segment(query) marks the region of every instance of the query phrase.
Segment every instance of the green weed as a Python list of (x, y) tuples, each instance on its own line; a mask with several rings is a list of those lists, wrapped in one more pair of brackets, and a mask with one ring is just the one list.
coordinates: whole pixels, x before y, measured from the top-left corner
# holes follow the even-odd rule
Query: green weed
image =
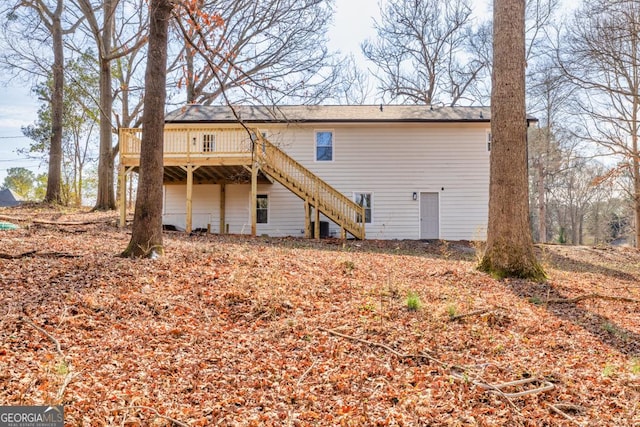
[(411, 291), (407, 293), (406, 303), (408, 310), (413, 311), (418, 311), (421, 307), (421, 302), (419, 296), (416, 292)]
[(447, 313), (450, 318), (452, 318), (456, 316), (458, 312), (457, 307), (455, 304), (449, 304), (446, 309)]

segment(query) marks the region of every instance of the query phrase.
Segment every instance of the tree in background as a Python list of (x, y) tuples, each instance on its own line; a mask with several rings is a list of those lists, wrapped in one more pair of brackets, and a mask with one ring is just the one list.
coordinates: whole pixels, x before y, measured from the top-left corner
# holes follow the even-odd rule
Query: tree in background
[[(62, 134), (63, 130), (64, 74), (65, 61), (64, 54), (64, 36), (74, 32), (82, 20), (74, 20), (66, 28), (63, 21), (65, 9), (63, 0), (48, 1), (44, 0), (20, 0), (13, 2), (7, 13), (7, 23), (13, 23), (18, 22), (22, 35), (32, 42), (36, 40), (43, 45), (49, 46), (52, 51), (52, 62), (46, 72), (51, 75), (51, 95), (49, 99), (51, 106), (51, 127), (49, 149), (47, 192), (44, 201), (52, 203), (62, 203), (61, 187), (62, 169)], [(31, 47), (27, 48), (14, 40), (7, 42), (11, 48), (10, 52), (3, 55), (0, 61), (13, 72), (33, 73), (33, 70), (42, 67), (43, 58), (35, 55)], [(11, 31), (5, 26), (4, 36), (9, 35)], [(34, 67), (29, 67), (29, 63)]]
[[(67, 80), (64, 90), (66, 94), (63, 104), (62, 160), (61, 176), (60, 203), (65, 204), (72, 202), (78, 206), (83, 202), (84, 173), (86, 166), (95, 159), (95, 131), (98, 121), (98, 112), (91, 96), (97, 92), (97, 80), (92, 67), (92, 58), (84, 56), (78, 60), (70, 60), (66, 67)], [(51, 91), (49, 83), (38, 86), (34, 91), (38, 98), (45, 102), (38, 111), (38, 118), (35, 123), (22, 129), (24, 135), (33, 141), (27, 149), (21, 150), (24, 155), (39, 157), (44, 156), (47, 161), (45, 153), (49, 151), (52, 115), (50, 99)]]
[(13, 168), (8, 168), (6, 176), (1, 187), (3, 189), (10, 189), (17, 195), (25, 199), (31, 199), (34, 195), (34, 183), (36, 179), (35, 174), (28, 169), (20, 167), (15, 167)]
[(349, 55), (343, 60), (341, 68), (341, 77), (338, 89), (338, 95), (335, 97), (338, 104), (353, 105), (363, 105), (370, 101), (373, 90), (371, 79), (371, 75), (360, 67), (353, 55)]
[[(568, 82), (554, 64), (553, 58), (545, 57), (538, 59), (530, 68), (528, 75), (528, 89), (527, 93), (528, 113), (539, 119), (539, 126), (530, 128), (528, 136), (529, 174), (531, 181), (531, 200), (532, 216), (535, 220), (534, 229), (538, 242), (546, 242), (553, 234), (546, 228), (549, 221), (548, 208), (548, 198), (550, 193), (557, 184), (558, 176), (566, 165), (562, 162), (564, 150), (577, 157), (578, 153), (568, 128), (573, 121), (575, 111), (570, 111), (570, 106), (574, 104), (572, 99), (574, 95)], [(550, 48), (547, 52), (554, 52)]]
[[(178, 86), (185, 88), (187, 103), (210, 104), (224, 102), (223, 93), (234, 103), (261, 103), (265, 104), (298, 103), (318, 103), (333, 96), (337, 86), (340, 67), (338, 58), (328, 51), (326, 35), (332, 16), (332, 0), (223, 0), (209, 1), (200, 0), (192, 2), (199, 12), (188, 17), (199, 22), (198, 26), (182, 27), (177, 36), (183, 45), (173, 66)], [(206, 17), (216, 15), (224, 21), (224, 25), (210, 25)]]
[[(94, 210), (110, 210), (116, 208), (114, 179), (115, 171), (115, 158), (118, 152), (118, 148), (113, 146), (112, 136), (117, 130), (112, 119), (114, 94), (112, 70), (113, 60), (127, 56), (130, 52), (139, 50), (146, 42), (146, 31), (144, 23), (133, 17), (141, 16), (130, 12), (118, 12), (118, 7), (130, 11), (143, 10), (142, 4), (134, 0), (130, 2), (125, 0), (74, 0), (79, 8), (86, 23), (86, 33), (91, 36), (97, 47), (99, 80), (100, 142), (98, 172), (98, 185), (97, 198)], [(128, 40), (119, 40), (119, 45), (114, 45), (114, 31), (117, 26), (122, 33), (123, 28), (130, 28)], [(117, 22), (119, 17), (124, 19)]]
[(379, 88), (382, 95), (390, 100), (429, 105), (439, 103), (455, 105), (477, 101), (475, 94), (476, 86), (488, 71), (487, 53), (490, 42), (488, 25), (473, 27), (472, 10), (468, 0), (390, 0), (381, 10), (381, 21), (374, 24), (377, 34), (377, 39), (365, 41), (362, 45), (362, 52), (379, 70)]
[(626, 168), (632, 183), (631, 190), (634, 209), (635, 239), (636, 245), (640, 244), (640, 170), (639, 134), (640, 130), (640, 2), (636, 0), (592, 0), (576, 11), (574, 21), (567, 28), (567, 32), (558, 62), (567, 77), (581, 93), (579, 100), (584, 123), (576, 132), (583, 140), (603, 148), (607, 154), (619, 159)]
[(492, 146), (490, 164), (490, 187), (489, 216), (486, 248), (479, 269), (499, 277), (515, 277), (544, 280), (545, 274), (535, 257), (529, 219), (526, 142), (525, 73), (525, 0), (494, 0), (493, 72), (492, 77), (491, 118)]
[[(116, 22), (127, 22), (127, 25), (116, 25), (113, 32), (114, 44), (118, 46), (125, 46), (132, 45), (123, 56), (119, 56), (113, 60), (112, 73), (114, 83), (114, 107), (113, 111), (115, 122), (114, 129), (139, 127), (141, 123), (142, 113), (144, 102), (144, 68), (146, 64), (146, 43), (138, 43), (138, 37), (146, 37), (146, 33), (140, 33), (138, 28), (144, 28), (148, 19), (147, 12), (147, 0), (129, 0), (129, 6), (116, 9)], [(113, 148), (113, 157), (119, 153), (119, 145), (117, 142)], [(132, 44), (132, 36), (136, 42)]]
[(554, 189), (557, 184), (558, 173), (563, 166), (561, 162), (561, 149), (550, 127), (546, 126), (530, 129), (528, 135), (528, 152), (529, 160), (530, 196), (531, 217), (534, 221), (534, 235), (537, 242), (544, 243), (550, 239), (553, 232), (549, 226), (548, 201), (550, 192)]

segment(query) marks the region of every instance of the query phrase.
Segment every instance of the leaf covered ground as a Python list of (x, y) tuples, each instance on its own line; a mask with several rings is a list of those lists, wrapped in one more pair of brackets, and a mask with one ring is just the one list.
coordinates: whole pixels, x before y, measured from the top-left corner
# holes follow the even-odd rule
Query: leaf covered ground
[[(543, 284), (514, 280), (497, 281), (475, 270), (474, 247), (464, 242), (355, 241), (286, 239), (168, 233), (164, 237), (166, 256), (156, 260), (134, 260), (117, 257), (129, 242), (130, 232), (115, 227), (116, 215), (26, 207), (0, 210), (0, 217), (18, 220), (22, 228), (0, 234), (0, 405), (64, 404), (67, 426), (530, 426), (640, 426), (640, 252), (627, 248), (543, 246), (538, 251), (551, 279)], [(524, 384), (502, 386), (521, 379)]]

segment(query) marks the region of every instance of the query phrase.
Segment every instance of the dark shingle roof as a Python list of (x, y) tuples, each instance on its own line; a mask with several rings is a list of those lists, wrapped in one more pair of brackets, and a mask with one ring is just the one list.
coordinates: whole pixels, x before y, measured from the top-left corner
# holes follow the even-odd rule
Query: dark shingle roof
[[(333, 105), (321, 106), (245, 106), (233, 107), (244, 122), (251, 123), (315, 122), (319, 123), (356, 122), (489, 122), (490, 116), (490, 107), (436, 107), (412, 105), (370, 105), (348, 106)], [(202, 123), (206, 122), (225, 123), (236, 123), (237, 119), (229, 106), (207, 106), (190, 104), (166, 114), (165, 123)]]
[(16, 206), (21, 203), (21, 198), (15, 195), (12, 190), (8, 189), (2, 189), (0, 192), (0, 207), (7, 207)]

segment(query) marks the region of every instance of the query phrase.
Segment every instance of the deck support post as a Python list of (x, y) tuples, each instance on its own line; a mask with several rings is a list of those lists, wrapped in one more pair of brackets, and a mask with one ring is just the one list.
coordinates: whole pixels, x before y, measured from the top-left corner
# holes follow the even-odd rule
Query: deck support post
[(120, 212), (119, 227), (123, 229), (126, 225), (126, 173), (124, 165), (120, 164), (118, 169), (119, 187), (120, 192), (119, 196)]
[(185, 170), (187, 174), (186, 205), (186, 224), (185, 231), (189, 234), (192, 230), (192, 208), (193, 186), (193, 172), (200, 166), (189, 165), (185, 166), (180, 167)]
[(315, 193), (314, 199), (315, 197), (314, 214), (315, 216), (314, 221), (315, 219), (314, 228), (314, 233), (315, 239), (319, 241), (320, 239), (320, 220), (319, 197), (319, 186), (316, 182), (315, 184), (315, 188), (314, 195)]
[(311, 238), (312, 234), (311, 225), (311, 205), (309, 201), (305, 200), (304, 204), (305, 214), (305, 228), (304, 235), (307, 239)]
[(250, 211), (251, 223), (251, 235), (256, 237), (257, 233), (257, 185), (258, 165), (256, 161), (253, 161), (251, 169), (251, 192)]
[(316, 240), (320, 240), (320, 212), (317, 205), (314, 208), (314, 222), (315, 220), (314, 227), (314, 235)]
[(126, 226), (127, 206), (127, 200), (126, 196), (127, 190), (126, 188), (127, 180), (126, 176), (133, 172), (134, 167), (126, 167), (121, 164), (118, 169), (119, 191), (118, 197), (119, 199), (119, 211), (120, 209), (119, 227), (122, 228)]
[(219, 234), (226, 234), (226, 191), (226, 183), (221, 183), (220, 186), (220, 205), (219, 209), (220, 211), (220, 223)]

